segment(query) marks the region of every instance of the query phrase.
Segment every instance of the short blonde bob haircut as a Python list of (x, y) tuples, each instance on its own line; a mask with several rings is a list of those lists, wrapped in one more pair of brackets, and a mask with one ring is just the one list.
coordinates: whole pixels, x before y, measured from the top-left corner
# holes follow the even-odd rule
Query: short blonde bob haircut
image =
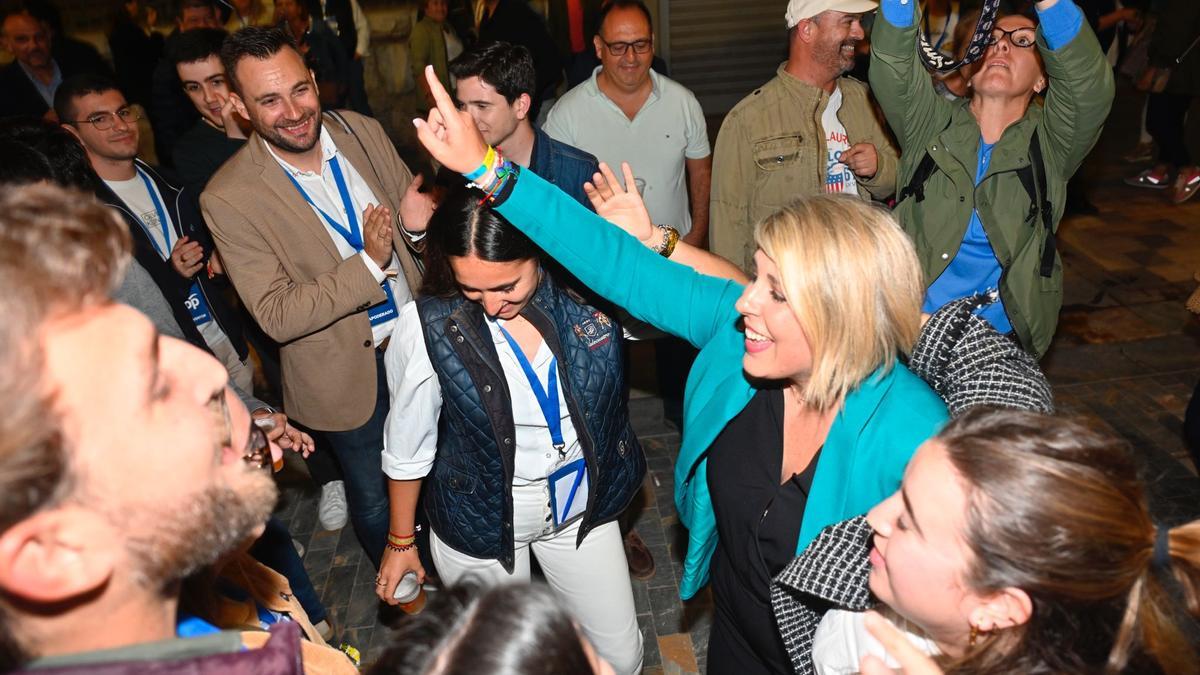
[(840, 407), (846, 396), (876, 370), (886, 374), (898, 356), (909, 354), (922, 326), (920, 317), (924, 286), (914, 246), (889, 213), (850, 195), (822, 195), (800, 199), (758, 223), (755, 232), (756, 245), (777, 265), (783, 292), (810, 344), (813, 364), (803, 395), (809, 406), (822, 410)]

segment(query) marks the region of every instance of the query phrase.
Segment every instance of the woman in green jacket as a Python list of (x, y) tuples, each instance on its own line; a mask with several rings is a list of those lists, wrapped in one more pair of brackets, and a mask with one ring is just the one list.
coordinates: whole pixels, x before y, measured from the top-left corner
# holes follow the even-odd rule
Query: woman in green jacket
[[(930, 314), (951, 300), (986, 293), (999, 297), (981, 313), (1000, 333), (1012, 333), (1028, 351), (1039, 357), (1045, 353), (1054, 335), (1062, 300), (1063, 267), (1056, 250), (1055, 233), (1064, 209), (1067, 183), (1099, 137), (1114, 94), (1112, 70), (1078, 7), (1070, 0), (1041, 0), (1035, 3), (1039, 22), (1021, 15), (1006, 15), (995, 23), (983, 54), (972, 70), (969, 97), (951, 102), (937, 94), (916, 47), (921, 18), (917, 1), (883, 0), (872, 31), (870, 84), (901, 149), (896, 217), (913, 239), (928, 287), (923, 309)], [(1044, 106), (1034, 99), (1044, 93)]]
[[(609, 211), (634, 237), (614, 227), (529, 171), (521, 172), (488, 150), (468, 115), (458, 113), (446, 93), (426, 71), (438, 108), (416, 124), (422, 143), (437, 160), (484, 186), (497, 210), (589, 288), (647, 322), (700, 348), (686, 388), (684, 436), (675, 473), (676, 507), (690, 534), (680, 594), (689, 599), (713, 576), (715, 612), (708, 663), (712, 672), (791, 672), (771, 614), (769, 580), (826, 525), (863, 512), (897, 488), (911, 454), (947, 420), (942, 399), (897, 360), (912, 347), (920, 328), (921, 276), (911, 243), (886, 213), (850, 197), (822, 196), (802, 201), (762, 221), (756, 230), (758, 277), (748, 285), (703, 275), (690, 267), (704, 254), (681, 243), (669, 228), (654, 228), (637, 199), (623, 212)], [(667, 261), (651, 246), (680, 263)]]

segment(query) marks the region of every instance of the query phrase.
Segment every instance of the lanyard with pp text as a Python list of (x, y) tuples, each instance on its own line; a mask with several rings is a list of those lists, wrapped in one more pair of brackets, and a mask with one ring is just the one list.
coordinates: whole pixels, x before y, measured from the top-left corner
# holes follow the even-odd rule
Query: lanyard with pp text
[(536, 372), (516, 341), (503, 326), (496, 325), (512, 349), (527, 378), (540, 407), (547, 424), (553, 446), (558, 451), (561, 460), (565, 458), (565, 443), (563, 439), (557, 382), (557, 357), (552, 357), (548, 371), (546, 388), (543, 388)]
[(313, 202), (311, 198), (290, 171), (284, 171), (306, 202), (316, 210), (333, 229), (337, 232), (357, 251), (362, 251), (364, 247), (353, 202), (350, 195), (348, 187), (336, 155), (329, 162), (349, 224), (348, 228), (343, 226)]
[(155, 249), (164, 260), (168, 258), (171, 250), (170, 222), (167, 217), (164, 206), (155, 188), (147, 174), (139, 167), (135, 167), (138, 174), (142, 180), (155, 208), (157, 217), (161, 228), (166, 251), (159, 248), (147, 223), (139, 218), (137, 219), (147, 234)]
[[(136, 218), (146, 233), (151, 244), (164, 260), (168, 260), (172, 246), (171, 241), (171, 224), (167, 217), (164, 206), (157, 191), (146, 173), (139, 167), (135, 167), (144, 184), (154, 206), (161, 229), (166, 250), (160, 249), (147, 223), (140, 218)], [(189, 287), (185, 305), (195, 324), (199, 327), (212, 320), (212, 316), (198, 281), (193, 281)]]

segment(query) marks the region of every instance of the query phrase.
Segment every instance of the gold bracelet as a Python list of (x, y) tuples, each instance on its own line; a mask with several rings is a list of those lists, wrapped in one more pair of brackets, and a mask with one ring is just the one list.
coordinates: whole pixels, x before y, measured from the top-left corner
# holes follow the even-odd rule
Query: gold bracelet
[(665, 258), (669, 258), (673, 253), (680, 238), (679, 231), (672, 227), (660, 225), (659, 228), (663, 230), (664, 234), (664, 240), (661, 249), (657, 251)]

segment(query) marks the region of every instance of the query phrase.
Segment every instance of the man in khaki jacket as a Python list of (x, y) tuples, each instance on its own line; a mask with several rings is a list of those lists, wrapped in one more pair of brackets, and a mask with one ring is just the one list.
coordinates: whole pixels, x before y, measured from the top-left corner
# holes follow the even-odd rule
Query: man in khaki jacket
[(881, 125), (864, 83), (840, 75), (853, 66), (856, 46), (865, 37), (859, 21), (862, 13), (877, 9), (876, 0), (790, 0), (787, 11), (789, 58), (778, 70), (777, 76), (742, 100), (727, 115), (719, 133), (714, 154), (710, 216), (710, 250), (749, 270), (754, 252), (753, 231), (756, 222), (798, 198), (823, 192), (844, 192), (884, 200), (895, 191), (897, 155)]
[(419, 186), (376, 121), (351, 113), (321, 115), (316, 85), (289, 36), (274, 28), (246, 28), (227, 39), (221, 54), (232, 89), (230, 97), (238, 113), (250, 120), (255, 134), (209, 181), (200, 201), (228, 274), (248, 310), (267, 334), (280, 343), (284, 406), (291, 418), (322, 434), (343, 474), (352, 525), (369, 557), (378, 566), (388, 533), (388, 500), (381, 466), (382, 432), (389, 404), (382, 358), (400, 307), (411, 299), (421, 277), (414, 251), (432, 211), (432, 200), (416, 191)]

